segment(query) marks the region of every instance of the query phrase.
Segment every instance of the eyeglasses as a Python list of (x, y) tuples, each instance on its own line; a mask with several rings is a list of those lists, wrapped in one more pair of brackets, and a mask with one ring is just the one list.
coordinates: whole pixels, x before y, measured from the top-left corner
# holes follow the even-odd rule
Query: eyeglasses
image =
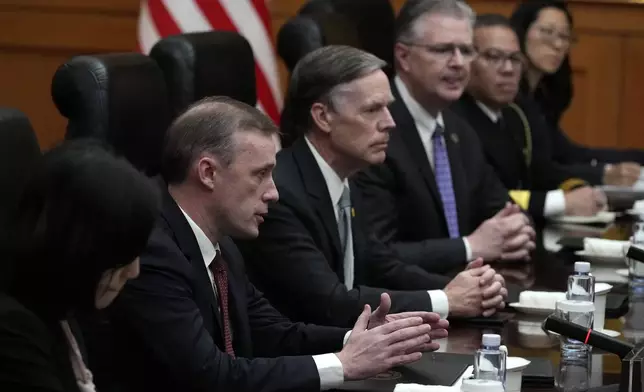
[(521, 52), (506, 53), (502, 51), (494, 49), (480, 52), (480, 57), (493, 66), (499, 68), (505, 65), (509, 61), (513, 68), (520, 68), (524, 66), (525, 62), (525, 58)]
[(476, 49), (471, 45), (461, 44), (461, 45), (449, 43), (443, 44), (436, 44), (432, 45), (412, 43), (403, 43), (406, 45), (420, 47), (433, 56), (442, 61), (446, 62), (453, 58), (458, 52), (462, 58), (464, 62), (468, 63), (474, 60), (477, 55)]
[(541, 39), (545, 40), (552, 43), (559, 39), (564, 45), (569, 46), (577, 42), (577, 38), (574, 34), (559, 32), (555, 28), (551, 27), (541, 26), (536, 26), (536, 29)]

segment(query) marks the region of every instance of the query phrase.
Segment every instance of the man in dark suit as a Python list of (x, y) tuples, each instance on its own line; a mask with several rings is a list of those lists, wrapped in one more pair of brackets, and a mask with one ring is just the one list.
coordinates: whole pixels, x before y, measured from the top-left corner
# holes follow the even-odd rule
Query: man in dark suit
[(318, 391), (339, 386), (343, 381), (370, 377), (393, 366), (419, 359), (421, 350), (436, 349), (438, 344), (431, 343), (430, 329), (442, 336), (446, 323), (431, 313), (419, 312), (409, 315), (388, 315), (389, 298), (385, 295), (379, 309), (372, 314), (366, 305), (350, 335), (346, 329), (293, 323), (276, 311), (246, 277), (242, 257), (229, 237), (254, 238), (269, 204), (279, 198), (272, 179), (276, 148), (273, 137), (277, 131), (273, 123), (254, 108), (228, 98), (214, 97), (198, 102), (177, 118), (168, 131), (163, 155), (162, 176), (167, 185), (162, 215), (140, 259), (140, 277), (126, 287), (114, 306), (112, 317), (118, 343), (123, 351), (121, 374), (132, 391)]
[(479, 260), (469, 269), (460, 273), (451, 283), (445, 276), (431, 274), (418, 267), (401, 262), (381, 243), (376, 240), (368, 228), (359, 193), (349, 178), (361, 169), (384, 160), (389, 133), (394, 124), (387, 108), (392, 99), (389, 82), (382, 68), (387, 64), (372, 54), (347, 46), (327, 46), (306, 55), (295, 68), (289, 85), (282, 123), (300, 135), (293, 145), (279, 153), (274, 177), (281, 199), (270, 206), (257, 239), (245, 242), (241, 246), (252, 280), (275, 306), (293, 320), (341, 326), (352, 326), (365, 303), (376, 307), (383, 292), (390, 293), (393, 311), (433, 310), (444, 316), (474, 316), (491, 314), (502, 304), (506, 291), (501, 277)]
[[(546, 217), (560, 215), (594, 215), (605, 206), (606, 200), (602, 191), (586, 185), (584, 181), (576, 177), (580, 173), (573, 167), (561, 165), (553, 161), (551, 150), (547, 142), (546, 126), (534, 104), (526, 98), (517, 98), (524, 61), (518, 39), (507, 18), (499, 14), (477, 15), (473, 40), (479, 54), (472, 64), (472, 72), (467, 91), (451, 109), (466, 119), (479, 136), (488, 161), (494, 168), (499, 178), (508, 189), (515, 202), (528, 211), (535, 217)], [(562, 189), (574, 185), (576, 189)]]
[(516, 205), (512, 205), (507, 190), (487, 163), (477, 136), (465, 121), (446, 108), (460, 98), (468, 79), (470, 64), (475, 55), (472, 39), (472, 10), (463, 2), (448, 0), (409, 0), (402, 8), (397, 18), (397, 32), (395, 49), (396, 71), (393, 87), (396, 100), (389, 108), (398, 127), (391, 137), (384, 164), (371, 167), (358, 175), (358, 182), (364, 195), (370, 224), (384, 242), (392, 245), (401, 259), (409, 263), (419, 265), (430, 271), (449, 265), (456, 266), (480, 257), (488, 261), (526, 259), (534, 246), (534, 232), (527, 217)]

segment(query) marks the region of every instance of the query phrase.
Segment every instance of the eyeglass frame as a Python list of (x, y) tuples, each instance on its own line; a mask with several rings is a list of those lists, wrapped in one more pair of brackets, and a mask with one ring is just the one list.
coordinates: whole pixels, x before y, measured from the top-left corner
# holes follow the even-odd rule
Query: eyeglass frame
[(578, 38), (574, 33), (565, 34), (552, 27), (548, 27), (540, 25), (534, 25), (535, 28), (541, 40), (550, 43), (554, 43), (558, 39), (568, 48), (577, 42)]
[[(513, 68), (517, 68), (520, 70), (526, 66), (527, 62), (526, 58), (521, 51), (514, 52), (509, 54), (501, 50), (493, 48), (491, 48), (484, 51), (477, 50), (477, 57), (483, 59), (495, 68), (499, 69), (503, 66), (509, 61)], [(494, 51), (500, 55), (499, 58), (493, 58), (496, 56), (490, 56), (490, 51)]]

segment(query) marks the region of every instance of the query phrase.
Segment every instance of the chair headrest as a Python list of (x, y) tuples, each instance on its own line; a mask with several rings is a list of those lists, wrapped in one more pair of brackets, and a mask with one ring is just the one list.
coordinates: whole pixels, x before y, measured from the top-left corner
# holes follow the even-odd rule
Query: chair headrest
[(292, 18), (281, 27), (278, 36), (278, 52), (291, 71), (299, 59), (308, 53), (322, 46), (337, 44), (354, 46), (374, 54), (392, 65), (393, 59), (394, 34), (395, 12), (389, 0), (309, 0), (299, 11), (298, 15)]
[(66, 138), (93, 137), (106, 141), (113, 146), (116, 152), (123, 155), (138, 168), (152, 175), (158, 170), (164, 134), (170, 123), (172, 116), (162, 73), (154, 61), (144, 55), (136, 53), (116, 53), (112, 54), (89, 56), (77, 56), (60, 66), (53, 77), (51, 93), (55, 104), (61, 114), (68, 119)]
[(326, 43), (320, 24), (315, 19), (301, 14), (290, 19), (283, 24), (278, 33), (277, 40), (277, 51), (279, 55), (283, 60), (289, 71), (292, 72), (299, 60), (307, 54), (325, 45)]
[(0, 226), (5, 225), (9, 214), (14, 210), (25, 183), (31, 171), (37, 163), (41, 155), (41, 151), (35, 133), (27, 116), (18, 109), (5, 107), (0, 107), (0, 185), (3, 189), (0, 193)]
[(235, 32), (223, 31), (209, 31), (211, 32), (191, 33), (167, 37), (157, 42), (150, 52), (150, 57), (156, 61), (163, 72), (166, 81), (173, 110), (178, 113), (194, 102), (204, 97), (218, 95), (228, 96), (255, 107), (257, 100), (255, 78), (255, 64), (252, 48), (246, 39)]

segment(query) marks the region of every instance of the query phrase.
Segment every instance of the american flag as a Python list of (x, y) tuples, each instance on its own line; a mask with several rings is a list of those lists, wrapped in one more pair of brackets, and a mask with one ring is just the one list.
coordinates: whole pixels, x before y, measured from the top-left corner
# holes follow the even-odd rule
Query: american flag
[(163, 37), (184, 33), (214, 30), (236, 31), (248, 40), (254, 52), (258, 102), (258, 108), (278, 123), (282, 102), (277, 65), (272, 41), (270, 16), (265, 0), (142, 0), (138, 24), (138, 41), (141, 52), (148, 54), (156, 42)]

